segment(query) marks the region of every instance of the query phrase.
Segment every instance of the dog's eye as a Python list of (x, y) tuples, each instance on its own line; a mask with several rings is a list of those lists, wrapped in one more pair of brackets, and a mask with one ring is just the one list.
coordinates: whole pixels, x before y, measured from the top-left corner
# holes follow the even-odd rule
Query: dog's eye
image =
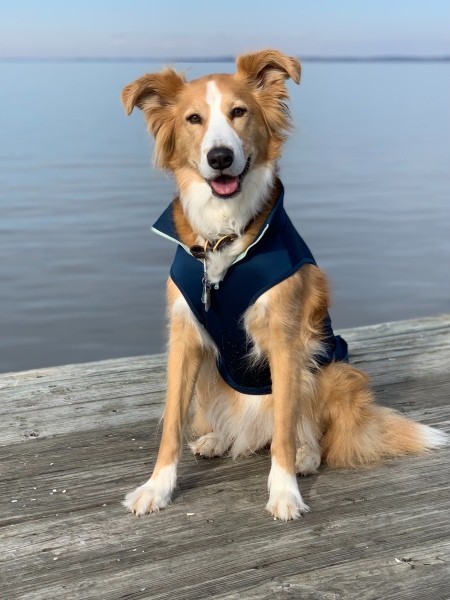
[(192, 124), (201, 124), (202, 122), (202, 118), (199, 114), (195, 113), (187, 117), (187, 121)]
[(230, 114), (231, 119), (237, 118), (241, 117), (245, 115), (247, 111), (247, 109), (242, 107), (237, 107), (233, 108)]

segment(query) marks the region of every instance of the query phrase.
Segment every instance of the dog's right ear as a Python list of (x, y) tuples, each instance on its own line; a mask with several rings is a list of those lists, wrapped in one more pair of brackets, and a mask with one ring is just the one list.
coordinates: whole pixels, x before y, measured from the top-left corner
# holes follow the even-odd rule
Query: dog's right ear
[(184, 77), (172, 69), (166, 68), (162, 72), (153, 74), (146, 74), (125, 87), (122, 92), (122, 102), (125, 108), (127, 115), (130, 115), (134, 108), (136, 106), (146, 112), (154, 109), (166, 107), (172, 103), (178, 93), (186, 83)]
[(127, 115), (130, 115), (136, 106), (144, 112), (149, 132), (154, 136), (156, 143), (154, 157), (156, 165), (164, 169), (171, 169), (175, 146), (175, 136), (174, 132), (175, 114), (174, 107), (179, 93), (186, 84), (185, 78), (172, 69), (168, 68), (159, 73), (145, 75), (126, 86), (122, 93), (122, 99)]

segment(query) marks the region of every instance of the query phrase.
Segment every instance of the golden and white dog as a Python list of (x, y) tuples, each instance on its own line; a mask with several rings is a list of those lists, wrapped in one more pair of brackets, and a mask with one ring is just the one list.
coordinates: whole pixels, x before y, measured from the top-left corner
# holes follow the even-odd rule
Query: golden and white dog
[[(124, 505), (139, 516), (168, 506), (175, 486), (184, 427), (194, 398), (193, 430), (198, 439), (190, 444), (194, 453), (206, 457), (247, 455), (271, 443), (268, 512), (280, 520), (294, 519), (308, 510), (299, 491), (296, 474), (315, 473), (322, 461), (337, 467), (352, 467), (385, 457), (418, 452), (444, 444), (445, 434), (424, 425), (414, 423), (391, 409), (375, 405), (366, 375), (345, 362), (334, 362), (322, 368), (311, 368), (321, 343), (321, 326), (328, 307), (328, 286), (324, 274), (311, 263), (261, 295), (245, 313), (243, 323), (253, 346), (253, 359), (264, 358), (270, 366), (273, 393), (261, 396), (239, 393), (227, 385), (216, 369), (216, 350), (211, 339), (198, 322), (176, 285), (169, 277), (167, 289), (170, 324), (167, 395), (161, 444), (151, 479), (127, 495)], [(122, 98), (128, 115), (137, 106), (144, 112), (148, 127), (155, 139), (155, 163), (174, 174), (178, 190), (173, 216), (179, 238), (187, 248), (231, 234), (231, 242), (220, 251), (206, 253), (206, 274), (212, 284), (222, 281), (234, 260), (252, 243), (278, 197), (277, 161), (290, 124), (285, 80), (301, 81), (299, 60), (271, 49), (239, 57), (235, 74), (213, 74), (190, 82), (172, 69), (145, 75), (124, 88)]]

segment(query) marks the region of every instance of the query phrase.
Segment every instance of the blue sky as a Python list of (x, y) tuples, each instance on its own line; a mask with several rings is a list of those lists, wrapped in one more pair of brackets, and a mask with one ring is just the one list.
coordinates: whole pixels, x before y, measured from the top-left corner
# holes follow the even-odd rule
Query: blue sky
[(271, 46), (302, 56), (313, 55), (450, 55), (450, 0), (305, 0), (170, 0), (75, 0), (71, 3), (58, 0), (10, 0), (8, 4), (2, 3), (0, 26), (0, 57), (115, 57), (218, 56)]

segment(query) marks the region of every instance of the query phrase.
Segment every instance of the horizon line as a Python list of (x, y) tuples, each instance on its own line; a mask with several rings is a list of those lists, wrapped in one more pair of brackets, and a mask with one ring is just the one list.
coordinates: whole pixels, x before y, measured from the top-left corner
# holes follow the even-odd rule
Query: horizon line
[[(131, 63), (136, 62), (166, 62), (189, 63), (235, 62), (236, 57), (228, 54), (208, 57), (192, 56), (168, 56), (162, 57), (142, 56), (130, 57), (116, 56), (110, 57), (100, 56), (38, 57), (25, 56), (3, 57), (0, 56), (0, 62), (127, 62)], [(338, 55), (334, 56), (306, 55), (303, 57), (296, 55), (302, 62), (450, 62), (450, 55), (391, 55), (368, 55), (358, 56)]]

